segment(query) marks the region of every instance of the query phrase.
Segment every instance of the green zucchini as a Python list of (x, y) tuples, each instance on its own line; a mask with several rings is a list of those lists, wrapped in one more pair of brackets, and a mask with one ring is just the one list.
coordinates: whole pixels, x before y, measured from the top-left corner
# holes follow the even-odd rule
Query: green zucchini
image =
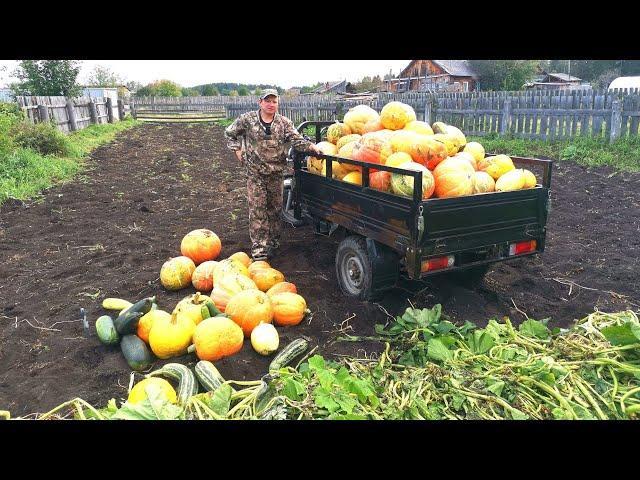
[(307, 350), (308, 346), (308, 342), (303, 338), (299, 338), (294, 340), (281, 350), (273, 359), (269, 366), (269, 371), (278, 370), (288, 365), (295, 358)]
[(113, 319), (108, 315), (103, 315), (98, 318), (95, 325), (98, 338), (103, 344), (107, 345), (111, 345), (118, 344), (120, 340), (120, 336), (117, 331), (114, 325)]
[[(195, 373), (200, 383), (206, 391), (213, 391), (222, 385), (225, 381), (225, 380), (215, 366), (210, 361), (202, 360), (195, 365)], [(235, 391), (233, 387), (231, 391)]]
[(151, 310), (156, 299), (155, 295), (141, 300), (123, 310), (118, 316), (114, 322), (116, 329), (121, 335), (132, 334), (136, 332), (139, 319)]
[(148, 374), (147, 377), (156, 376), (164, 376), (178, 381), (178, 402), (184, 405), (188, 401), (190, 397), (198, 393), (198, 384), (192, 371), (184, 365), (177, 363), (167, 363), (160, 369)]
[(134, 334), (123, 335), (120, 345), (122, 352), (129, 366), (136, 371), (141, 371), (149, 369), (155, 360), (155, 357), (149, 349), (144, 341)]

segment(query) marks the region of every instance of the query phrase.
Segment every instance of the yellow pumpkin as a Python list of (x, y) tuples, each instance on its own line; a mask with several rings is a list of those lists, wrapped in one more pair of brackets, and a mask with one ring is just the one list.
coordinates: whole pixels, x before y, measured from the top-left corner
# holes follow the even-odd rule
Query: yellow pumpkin
[(336, 148), (338, 149), (338, 155), (341, 156), (340, 154), (340, 150), (347, 144), (352, 142), (357, 141), (361, 138), (361, 135), (357, 134), (350, 134), (342, 137), (338, 140), (336, 144)]
[(268, 262), (263, 260), (258, 260), (260, 261), (254, 261), (248, 268), (249, 277), (254, 274), (255, 271), (260, 269), (267, 268), (271, 268), (271, 266)]
[(463, 151), (469, 153), (473, 155), (476, 161), (476, 163), (481, 161), (485, 156), (485, 149), (480, 143), (476, 142), (469, 142), (464, 147)]
[(202, 305), (203, 305), (208, 301), (213, 301), (210, 297), (199, 292), (186, 297), (179, 301), (172, 313), (176, 313), (180, 312), (191, 319), (196, 325), (203, 320), (201, 312)]
[(279, 345), (279, 336), (277, 331), (271, 323), (261, 323), (253, 329), (250, 338), (252, 346), (256, 352), (262, 355), (269, 355), (277, 350)]
[(160, 273), (160, 281), (163, 287), (169, 290), (177, 290), (188, 287), (191, 283), (192, 275), (196, 268), (195, 262), (186, 256), (178, 256), (168, 260), (162, 265)]
[(154, 324), (155, 320), (159, 318), (170, 319), (171, 314), (165, 311), (159, 309), (151, 310), (140, 318), (138, 324), (137, 328), (137, 332), (138, 337), (142, 339), (145, 343), (149, 344), (149, 335), (150, 331)]
[(256, 284), (249, 278), (242, 275), (237, 275), (229, 274), (229, 275), (222, 277), (220, 281), (216, 283), (212, 292), (211, 297), (215, 305), (220, 311), (224, 312), (228, 303), (232, 296), (244, 290), (258, 290)]
[(220, 280), (223, 277), (229, 274), (235, 274), (244, 276), (249, 278), (249, 273), (248, 269), (240, 260), (236, 259), (224, 259), (218, 263), (215, 268), (213, 274), (213, 282), (214, 288)]
[(265, 292), (273, 286), (278, 283), (284, 281), (284, 274), (281, 272), (273, 268), (266, 268), (264, 269), (255, 270), (253, 274), (250, 277), (255, 283), (259, 290)]
[(414, 120), (414, 121), (409, 122), (404, 126), (404, 130), (414, 131), (419, 134), (428, 135), (434, 135), (433, 131), (429, 124), (423, 121)]
[(512, 160), (509, 156), (502, 154), (494, 156), (487, 157), (478, 162), (477, 167), (479, 171), (484, 171), (491, 175), (496, 181), (504, 174), (516, 168)]
[(240, 251), (233, 254), (228, 257), (231, 260), (237, 260), (247, 267), (252, 263), (252, 259), (251, 258), (247, 253)]
[(197, 326), (193, 334), (193, 343), (195, 347), (197, 357), (201, 360), (216, 361), (236, 353), (242, 349), (244, 338), (243, 330), (230, 318), (220, 316), (206, 319)]
[(141, 402), (148, 398), (147, 393), (147, 389), (150, 387), (159, 389), (162, 395), (171, 403), (177, 403), (177, 394), (174, 388), (167, 380), (156, 377), (149, 377), (151, 378), (146, 378), (135, 384), (129, 393), (127, 400), (128, 403), (132, 404), (136, 404)]
[(271, 323), (273, 320), (273, 309), (269, 298), (265, 293), (258, 290), (246, 290), (233, 295), (226, 306), (225, 313), (237, 324), (241, 327), (245, 337), (249, 337), (253, 329), (260, 323)]
[(174, 313), (169, 318), (163, 317), (155, 319), (149, 334), (149, 344), (154, 354), (161, 359), (165, 359), (183, 355), (187, 353), (187, 349), (191, 343), (196, 324), (188, 316), (181, 313)]
[(527, 189), (535, 187), (537, 184), (537, 180), (535, 176), (530, 170), (524, 169), (525, 183), (523, 188)]
[(473, 173), (472, 182), (473, 187), (472, 194), (491, 192), (495, 191), (495, 181), (487, 172), (477, 171)]
[(410, 105), (397, 101), (393, 101), (385, 104), (380, 113), (380, 121), (385, 129), (398, 130), (404, 128), (407, 123), (412, 122), (416, 120), (416, 115), (414, 110)]
[(495, 189), (497, 191), (511, 191), (523, 189), (526, 180), (525, 175), (522, 169), (515, 169), (507, 172), (502, 175), (496, 180)]

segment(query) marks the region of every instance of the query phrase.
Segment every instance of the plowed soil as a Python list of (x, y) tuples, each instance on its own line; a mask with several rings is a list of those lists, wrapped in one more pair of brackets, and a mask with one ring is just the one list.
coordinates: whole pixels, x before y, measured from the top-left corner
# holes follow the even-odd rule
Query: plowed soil
[[(78, 396), (101, 408), (110, 398), (125, 399), (131, 371), (118, 347), (103, 346), (95, 336), (94, 320), (107, 312), (100, 307), (104, 297), (120, 297), (132, 301), (156, 294), (160, 308), (170, 311), (180, 299), (196, 291), (192, 288), (169, 293), (159, 283), (159, 270), (164, 261), (179, 254), (180, 239), (192, 229), (207, 228), (217, 232), (223, 243), (221, 259), (239, 250), (250, 252), (244, 176), (234, 156), (226, 149), (222, 127), (214, 125), (143, 125), (123, 133), (117, 140), (94, 151), (82, 176), (46, 191), (41, 198), (27, 202), (7, 201), (0, 209), (0, 410), (9, 410), (14, 417), (45, 411)], [(566, 326), (595, 310), (614, 311), (640, 308), (640, 174), (616, 173), (612, 168), (586, 168), (569, 162), (555, 162), (546, 251), (541, 255), (495, 264), (480, 284), (471, 287), (441, 276), (425, 282), (402, 282), (378, 303), (359, 302), (343, 296), (336, 281), (334, 258), (339, 238), (317, 236), (310, 227), (285, 227), (281, 251), (271, 263), (297, 285), (313, 313), (296, 327), (280, 328), (281, 346), (304, 334), (324, 357), (369, 355), (382, 349), (378, 342), (335, 342), (339, 334), (373, 335), (375, 323), (384, 323), (390, 315), (401, 314), (407, 306), (430, 307), (441, 302), (445, 314), (455, 321), (469, 320), (483, 326), (489, 318), (507, 316), (516, 324), (528, 317), (551, 320), (549, 326)], [(241, 352), (216, 364), (225, 378), (255, 380), (264, 374), (271, 358), (257, 355), (247, 340)], [(85, 308), (91, 328), (88, 337), (84, 333), (79, 308)], [(195, 355), (168, 360), (195, 365)]]

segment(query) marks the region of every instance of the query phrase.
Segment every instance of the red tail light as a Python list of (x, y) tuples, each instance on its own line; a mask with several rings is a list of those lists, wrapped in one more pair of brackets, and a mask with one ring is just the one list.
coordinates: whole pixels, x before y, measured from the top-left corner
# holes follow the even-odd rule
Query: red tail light
[(535, 251), (537, 246), (537, 242), (535, 239), (530, 241), (526, 241), (510, 244), (509, 249), (509, 256), (517, 255), (530, 252)]
[(421, 273), (429, 271), (437, 270), (447, 268), (453, 266), (454, 262), (454, 255), (449, 256), (434, 258), (422, 261), (421, 266)]

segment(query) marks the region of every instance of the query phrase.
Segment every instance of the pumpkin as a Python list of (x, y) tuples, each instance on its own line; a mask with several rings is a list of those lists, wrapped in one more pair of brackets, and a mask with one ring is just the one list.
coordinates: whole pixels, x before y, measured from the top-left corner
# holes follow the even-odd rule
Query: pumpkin
[(386, 104), (382, 109), (380, 113), (380, 121), (384, 127), (384, 128), (392, 130), (399, 130), (405, 127), (406, 124), (416, 120), (416, 115), (414, 110), (411, 106), (401, 102), (393, 101)]
[(431, 170), (432, 170), (443, 160), (447, 157), (446, 147), (441, 143), (433, 139), (433, 135), (430, 136), (418, 134), (415, 138), (415, 142), (411, 146), (410, 154), (415, 162), (419, 163)]
[(291, 326), (299, 324), (304, 317), (305, 313), (309, 312), (304, 298), (296, 293), (286, 292), (281, 292), (270, 297), (272, 308), (273, 306), (273, 322), (278, 326)]
[(447, 132), (447, 125), (443, 122), (434, 122), (431, 126), (434, 133), (435, 134), (443, 134)]
[(524, 188), (526, 189), (535, 187), (537, 184), (537, 180), (535, 176), (530, 170), (524, 169), (523, 171), (525, 178), (525, 183), (523, 187)]
[(273, 268), (267, 268), (255, 270), (249, 277), (253, 280), (260, 291), (265, 292), (274, 285), (280, 282), (284, 281), (284, 274), (281, 272)]
[[(381, 160), (381, 151), (388, 142), (380, 135), (376, 135), (376, 132), (363, 135), (352, 152), (352, 159), (372, 163), (384, 163), (384, 160)], [(372, 169), (369, 172), (376, 171)]]
[(472, 194), (473, 190), (472, 176), (475, 172), (467, 160), (457, 157), (449, 157), (436, 166), (433, 172), (435, 183), (435, 195), (440, 198), (454, 197), (468, 195)]
[(139, 319), (137, 328), (137, 332), (138, 337), (142, 339), (145, 343), (149, 344), (149, 333), (153, 325), (154, 321), (158, 318), (163, 318), (165, 319), (170, 318), (171, 314), (165, 311), (159, 309), (155, 309), (148, 312)]
[(456, 145), (458, 150), (463, 149), (467, 142), (464, 133), (460, 129), (456, 127), (451, 125), (447, 125), (446, 130), (446, 134), (450, 136), (453, 140)]
[(502, 154), (494, 156), (486, 157), (479, 162), (477, 166), (479, 171), (484, 171), (491, 175), (496, 181), (504, 174), (516, 168), (512, 160), (509, 156)]
[(233, 355), (242, 349), (244, 338), (244, 334), (242, 330), (234, 321), (229, 318), (219, 316), (206, 319), (195, 328), (193, 335), (193, 343), (195, 347), (197, 357), (201, 360), (216, 361), (228, 356)]
[(149, 387), (158, 389), (163, 397), (167, 399), (170, 403), (177, 404), (177, 393), (173, 387), (167, 380), (156, 377), (149, 377), (151, 378), (146, 378), (134, 385), (128, 395), (127, 403), (132, 404), (136, 404), (148, 399), (147, 390)]
[(511, 191), (523, 189), (525, 184), (526, 178), (523, 169), (515, 169), (507, 172), (502, 175), (496, 180), (495, 189), (497, 191)]
[(362, 185), (362, 173), (359, 171), (354, 171), (349, 173), (342, 178), (342, 181), (349, 183), (351, 183), (357, 185)]
[(173, 309), (172, 313), (182, 313), (190, 318), (196, 325), (202, 321), (201, 307), (206, 303), (213, 300), (208, 296), (197, 292), (194, 294), (186, 297), (179, 301)]
[[(353, 159), (353, 152), (358, 142), (357, 141), (353, 141), (344, 145), (339, 151), (337, 156), (350, 159)], [(345, 163), (341, 163), (342, 168), (348, 172), (353, 171), (361, 171), (362, 167), (355, 165)]]
[[(321, 174), (323, 167), (325, 161), (316, 157), (310, 156), (307, 159), (307, 167), (312, 173)], [(338, 151), (336, 145), (326, 141), (320, 141), (316, 146), (320, 149), (323, 154), (328, 155), (337, 155)]]
[(327, 141), (333, 144), (337, 144), (338, 140), (342, 137), (351, 134), (351, 130), (345, 123), (336, 122), (329, 126), (327, 130), (327, 136), (326, 134)]
[[(422, 198), (425, 199), (429, 198), (433, 194), (435, 186), (434, 183), (434, 178), (431, 172), (424, 166), (412, 161), (401, 165), (398, 168), (410, 170), (421, 171), (422, 173)], [(396, 173), (393, 173), (391, 177), (391, 189), (393, 193), (404, 196), (410, 197), (413, 195), (414, 187), (414, 180), (413, 176)]]
[(457, 141), (454, 137), (448, 134), (435, 134), (429, 137), (441, 143), (445, 146), (446, 152), (448, 156), (452, 156), (456, 154), (459, 149)]
[(469, 162), (471, 166), (472, 166), (474, 170), (477, 170), (477, 162), (475, 158), (471, 153), (467, 152), (458, 152), (457, 154), (452, 157), (457, 158), (461, 158)]
[(269, 355), (277, 350), (279, 345), (279, 336), (274, 326), (270, 323), (259, 323), (253, 330), (250, 337), (252, 346), (256, 352), (262, 355)]
[(252, 274), (256, 271), (256, 270), (264, 268), (272, 268), (270, 264), (267, 261), (261, 260), (257, 261), (254, 261), (248, 268), (248, 273), (250, 278)]
[[(361, 135), (357, 134), (350, 134), (342, 137), (338, 140), (336, 144), (336, 148), (337, 148), (339, 152), (346, 144), (357, 141), (361, 138)], [(343, 155), (338, 155), (341, 156)]]
[(377, 171), (369, 175), (369, 182), (370, 188), (383, 191), (390, 192), (391, 172), (385, 171)]
[(260, 323), (271, 323), (273, 319), (273, 310), (270, 299), (265, 293), (258, 290), (246, 290), (233, 295), (227, 304), (225, 312), (236, 324), (241, 327), (245, 337), (249, 337), (253, 329)]
[(213, 287), (213, 275), (215, 268), (219, 262), (215, 261), (205, 261), (196, 267), (191, 278), (191, 282), (194, 288), (199, 291), (211, 291)]
[(372, 120), (371, 120), (365, 124), (363, 128), (363, 132), (366, 133), (374, 132), (383, 130), (385, 128), (381, 122), (379, 118), (376, 119)]
[[(336, 161), (332, 161), (332, 178), (341, 180), (349, 171), (344, 167), (348, 164), (343, 164)], [(322, 168), (321, 175), (326, 177), (326, 162)]]
[(179, 256), (168, 259), (162, 266), (160, 273), (160, 281), (163, 287), (169, 290), (177, 290), (185, 288), (191, 284), (192, 275), (195, 270), (196, 266), (192, 259), (186, 256)]
[(244, 276), (249, 278), (249, 271), (247, 267), (237, 259), (224, 259), (215, 266), (213, 274), (213, 283), (214, 287), (219, 282), (221, 278), (229, 274), (235, 274)]
[(405, 152), (395, 152), (390, 155), (386, 160), (385, 165), (392, 167), (398, 167), (403, 164), (409, 162), (413, 161), (411, 155)]
[(287, 292), (297, 293), (297, 289), (296, 285), (290, 282), (283, 281), (275, 284), (271, 288), (266, 291), (267, 296), (270, 297), (278, 293)]
[(358, 105), (352, 108), (344, 115), (343, 121), (350, 129), (352, 133), (363, 135), (364, 131), (364, 127), (367, 122), (378, 119), (380, 115), (374, 109), (366, 105)]
[(168, 317), (164, 316), (155, 319), (149, 334), (149, 344), (151, 349), (156, 356), (161, 359), (165, 359), (186, 354), (192, 338), (196, 325), (190, 317), (181, 312), (177, 312)]
[(209, 260), (215, 260), (219, 255), (221, 251), (221, 242), (218, 236), (210, 230), (206, 229), (196, 229), (184, 236), (181, 242), (180, 250), (182, 255), (191, 258), (196, 265)]
[(463, 151), (471, 154), (476, 159), (476, 163), (481, 161), (485, 156), (485, 149), (480, 143), (476, 142), (469, 142), (464, 147)]
[(409, 122), (404, 126), (404, 130), (412, 131), (419, 134), (428, 135), (433, 135), (434, 133), (430, 126), (427, 122), (415, 120), (410, 122)]
[(233, 260), (237, 260), (247, 267), (252, 263), (252, 259), (247, 253), (240, 251), (229, 256), (228, 259)]
[(215, 283), (214, 288), (211, 293), (211, 297), (215, 305), (220, 311), (225, 312), (226, 307), (228, 302), (232, 296), (244, 290), (258, 290), (256, 284), (249, 278), (242, 275), (228, 274), (220, 279), (220, 281)]
[(475, 171), (472, 177), (472, 194), (491, 192), (495, 191), (495, 181), (488, 173), (480, 171)]

